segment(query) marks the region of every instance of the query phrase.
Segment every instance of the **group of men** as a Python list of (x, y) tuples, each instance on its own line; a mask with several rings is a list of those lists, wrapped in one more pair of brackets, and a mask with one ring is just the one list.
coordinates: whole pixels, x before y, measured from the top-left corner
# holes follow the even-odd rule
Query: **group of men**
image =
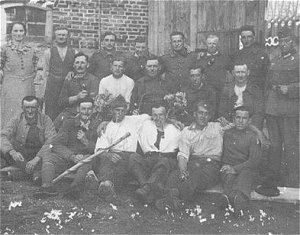
[[(288, 29), (279, 33), (281, 54), (271, 65), (269, 57), (255, 41), (255, 32), (252, 26), (243, 26), (240, 31), (241, 41), (244, 48), (231, 57), (222, 54), (219, 50), (219, 38), (215, 35), (208, 35), (206, 50), (192, 52), (186, 47), (184, 33), (174, 31), (170, 36), (171, 52), (160, 57), (149, 54), (146, 41), (139, 39), (135, 40), (135, 52), (129, 56), (116, 50), (116, 35), (110, 32), (104, 33), (101, 50), (90, 57), (81, 52), (77, 52), (66, 43), (70, 32), (65, 28), (55, 29), (56, 44), (44, 53), (44, 74), (46, 78), (45, 97), (45, 114), (41, 113), (39, 106), (39, 99), (33, 96), (24, 97), (22, 104), (23, 112), (9, 122), (1, 132), (1, 162), (17, 165), (26, 176), (32, 176), (33, 182), (41, 185), (40, 190), (34, 194), (38, 198), (58, 195), (53, 179), (67, 169), (97, 152), (98, 156), (78, 168), (73, 181), (63, 193), (69, 197), (80, 197), (87, 175), (96, 183), (98, 194), (107, 201), (116, 203), (120, 200), (114, 190), (131, 178), (136, 179), (140, 186), (134, 194), (144, 203), (153, 203), (159, 210), (168, 206), (177, 209), (181, 207), (183, 201), (191, 200), (196, 190), (204, 190), (222, 182), (224, 189), (224, 205), (232, 204), (237, 210), (246, 207), (250, 199), (251, 188), (259, 172), (262, 155), (261, 145), (266, 145), (267, 140), (262, 132), (264, 120), (266, 121), (271, 147), (264, 151), (267, 157), (262, 184), (256, 189), (259, 193), (269, 196), (279, 195), (280, 170), (282, 162), (287, 162), (290, 174), (286, 186), (299, 187), (299, 154), (298, 147), (299, 60), (293, 36)], [(187, 100), (184, 119), (169, 115), (169, 109), (164, 100), (165, 95), (183, 91)], [(101, 110), (95, 111), (94, 98), (99, 94), (110, 94), (113, 99), (109, 105), (111, 114), (107, 116)], [(5, 177), (11, 179), (18, 178), (13, 173), (7, 171)], [(116, 141), (123, 136), (127, 137), (115, 145)]]

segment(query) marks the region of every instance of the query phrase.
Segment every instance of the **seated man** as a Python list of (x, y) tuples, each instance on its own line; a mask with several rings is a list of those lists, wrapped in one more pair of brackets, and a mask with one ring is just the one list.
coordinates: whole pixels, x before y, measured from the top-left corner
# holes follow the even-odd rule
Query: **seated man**
[(198, 66), (194, 66), (190, 68), (190, 78), (189, 76), (190, 81), (189, 85), (184, 88), (183, 87), (183, 92), (185, 92), (187, 101), (187, 105), (186, 110), (189, 114), (187, 120), (186, 119), (186, 124), (190, 125), (193, 120), (193, 108), (196, 102), (201, 101), (206, 101), (212, 104), (213, 106), (213, 118), (215, 115), (217, 98), (216, 97), (216, 93), (214, 89), (211, 85), (207, 84), (207, 81), (204, 81), (204, 70), (202, 67)]
[(231, 122), (235, 114), (234, 109), (239, 106), (245, 106), (251, 111), (252, 115), (252, 124), (258, 128), (258, 129), (262, 130), (263, 121), (264, 117), (264, 104), (262, 92), (258, 86), (250, 82), (249, 79), (250, 70), (248, 68), (246, 64), (240, 63), (236, 63), (232, 72), (234, 77), (234, 82), (223, 89), (221, 96), (219, 107), (219, 117), (223, 117), (227, 120)]
[(88, 60), (88, 56), (80, 52), (75, 55), (75, 60), (73, 65), (75, 72), (73, 76), (69, 76), (64, 82), (59, 98), (59, 104), (64, 107), (64, 111), (55, 119), (54, 124), (57, 131), (58, 131), (62, 124), (64, 120), (77, 114), (77, 105), (79, 101), (87, 97), (95, 97), (98, 93), (99, 81), (97, 77), (87, 72), (87, 69), (89, 65)]
[(220, 160), (222, 152), (223, 138), (224, 129), (232, 127), (229, 125), (223, 128), (219, 122), (209, 122), (210, 119), (213, 112), (213, 106), (205, 102), (201, 101), (195, 104), (194, 119), (196, 120), (188, 127), (184, 128), (179, 139), (179, 151), (177, 156), (179, 169), (172, 172), (168, 179), (166, 194), (166, 198), (160, 199), (156, 201), (156, 208), (162, 211), (167, 205), (174, 209), (178, 209), (182, 206), (179, 197), (184, 200), (191, 200), (196, 189), (203, 190), (215, 186), (219, 180)]
[[(89, 97), (85, 97), (78, 102), (78, 115), (65, 121), (60, 129), (58, 134), (52, 142), (51, 152), (49, 151), (47, 155), (43, 158), (42, 173), (42, 188), (34, 195), (41, 198), (51, 196), (56, 196), (57, 194), (56, 190), (52, 183), (54, 177), (66, 170), (83, 159), (93, 154), (97, 138), (97, 132), (96, 130), (101, 120), (94, 118), (93, 111), (93, 99)], [(71, 184), (70, 188), (66, 190), (65, 194), (75, 199), (80, 196), (85, 176), (89, 170), (91, 170), (91, 164), (83, 164), (77, 171), (74, 181)]]
[(134, 81), (130, 78), (124, 74), (126, 62), (124, 57), (116, 57), (112, 59), (111, 68), (112, 74), (103, 78), (100, 82), (99, 87), (99, 94), (105, 94), (107, 93), (112, 94), (113, 98), (115, 98), (120, 95), (122, 95), (125, 99), (128, 104), (129, 105), (134, 85)]
[(150, 115), (152, 111), (151, 109), (153, 104), (160, 102), (163, 102), (164, 96), (168, 93), (165, 81), (163, 80), (160, 74), (161, 66), (160, 59), (154, 55), (150, 57), (146, 58), (145, 67), (145, 75), (135, 82), (133, 92), (131, 98), (131, 111), (134, 112), (135, 110), (139, 113), (146, 113)]
[[(144, 121), (151, 118), (147, 114), (130, 116), (125, 116), (127, 109), (127, 103), (123, 96), (120, 95), (112, 101), (110, 105), (112, 112), (113, 119), (107, 125), (105, 131), (97, 141), (95, 151), (101, 148), (106, 148), (113, 144), (117, 140), (129, 132), (130, 136), (115, 146), (107, 152), (102, 153), (93, 165), (93, 169), (97, 176), (100, 182), (98, 190), (99, 195), (109, 202), (116, 202), (117, 198), (115, 193), (114, 186), (123, 184), (134, 171), (130, 160), (132, 156), (137, 155), (136, 151), (137, 147), (138, 131)], [(147, 179), (144, 175), (137, 172), (135, 175), (139, 183), (143, 186)]]
[[(33, 172), (33, 181), (37, 183), (40, 178), (37, 173), (40, 169), (38, 164), (46, 151), (49, 147), (49, 145), (56, 134), (54, 126), (50, 118), (39, 111), (38, 98), (34, 96), (25, 96), (22, 101), (22, 106), (23, 112), (10, 120), (1, 132), (1, 156), (5, 161), (7, 165), (14, 165), (22, 169), (21, 178), (27, 175), (31, 175)], [(10, 178), (14, 179), (13, 174)]]
[(229, 203), (234, 205), (235, 212), (239, 212), (240, 210), (248, 207), (249, 199), (250, 199), (251, 187), (258, 173), (258, 168), (261, 158), (261, 148), (254, 132), (249, 129), (250, 117), (250, 111), (242, 105), (241, 107), (236, 108), (234, 120), (235, 127), (225, 131), (223, 139), (223, 149), (221, 173), (221, 177), (224, 189), (224, 206), (228, 206)]
[(162, 103), (159, 103), (152, 106), (152, 120), (148, 120), (144, 122), (139, 132), (139, 143), (144, 154), (143, 158), (138, 155), (133, 161), (133, 168), (137, 169), (133, 173), (139, 170), (146, 175), (147, 180), (143, 186), (136, 190), (136, 194), (141, 201), (145, 203), (151, 203), (155, 196), (154, 194), (156, 190), (164, 187), (166, 182), (167, 177), (171, 170), (177, 166), (177, 161), (176, 156), (178, 149), (178, 142), (180, 131), (174, 125), (167, 122), (166, 109)]

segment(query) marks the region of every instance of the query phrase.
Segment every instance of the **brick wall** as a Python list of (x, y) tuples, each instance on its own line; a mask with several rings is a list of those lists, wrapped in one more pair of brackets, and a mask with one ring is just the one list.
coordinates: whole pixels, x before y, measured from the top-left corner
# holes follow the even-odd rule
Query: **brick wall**
[(81, 48), (98, 49), (101, 35), (106, 31), (111, 31), (117, 34), (117, 49), (123, 51), (133, 50), (133, 43), (136, 37), (146, 35), (148, 30), (148, 0), (60, 0), (57, 6), (53, 10), (53, 26), (68, 26), (71, 30), (71, 44), (76, 48)]

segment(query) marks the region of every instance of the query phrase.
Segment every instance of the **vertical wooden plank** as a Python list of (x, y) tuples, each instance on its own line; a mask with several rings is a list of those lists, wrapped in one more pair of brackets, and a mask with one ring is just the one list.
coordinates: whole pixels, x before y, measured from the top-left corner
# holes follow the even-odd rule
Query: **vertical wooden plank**
[(191, 1), (190, 4), (190, 44), (191, 50), (195, 50), (197, 43), (197, 30), (198, 32), (197, 23), (197, 8), (198, 4), (197, 1)]
[(160, 1), (157, 3), (158, 7), (158, 33), (157, 37), (158, 41), (157, 43), (158, 49), (158, 55), (160, 55), (164, 54), (164, 35), (165, 17), (165, 3), (164, 1)]
[(148, 47), (150, 52), (154, 54), (156, 54), (154, 43), (155, 45), (155, 41), (154, 26), (155, 25), (154, 10), (155, 1), (148, 1), (148, 7), (149, 11), (148, 16), (149, 23), (148, 28)]

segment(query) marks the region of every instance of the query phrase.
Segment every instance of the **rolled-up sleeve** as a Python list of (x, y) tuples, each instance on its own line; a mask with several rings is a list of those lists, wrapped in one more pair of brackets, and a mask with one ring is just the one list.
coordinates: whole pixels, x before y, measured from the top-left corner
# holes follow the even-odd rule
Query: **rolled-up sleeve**
[(1, 152), (5, 154), (14, 149), (10, 141), (11, 141), (12, 137), (16, 134), (17, 129), (17, 125), (18, 121), (16, 118), (12, 118), (1, 131), (1, 147), (0, 145)]
[(188, 162), (190, 155), (190, 150), (191, 144), (189, 140), (189, 131), (186, 127), (181, 133), (179, 137), (179, 141), (178, 143), (179, 147), (179, 151), (177, 155), (177, 159), (180, 156), (185, 158)]

